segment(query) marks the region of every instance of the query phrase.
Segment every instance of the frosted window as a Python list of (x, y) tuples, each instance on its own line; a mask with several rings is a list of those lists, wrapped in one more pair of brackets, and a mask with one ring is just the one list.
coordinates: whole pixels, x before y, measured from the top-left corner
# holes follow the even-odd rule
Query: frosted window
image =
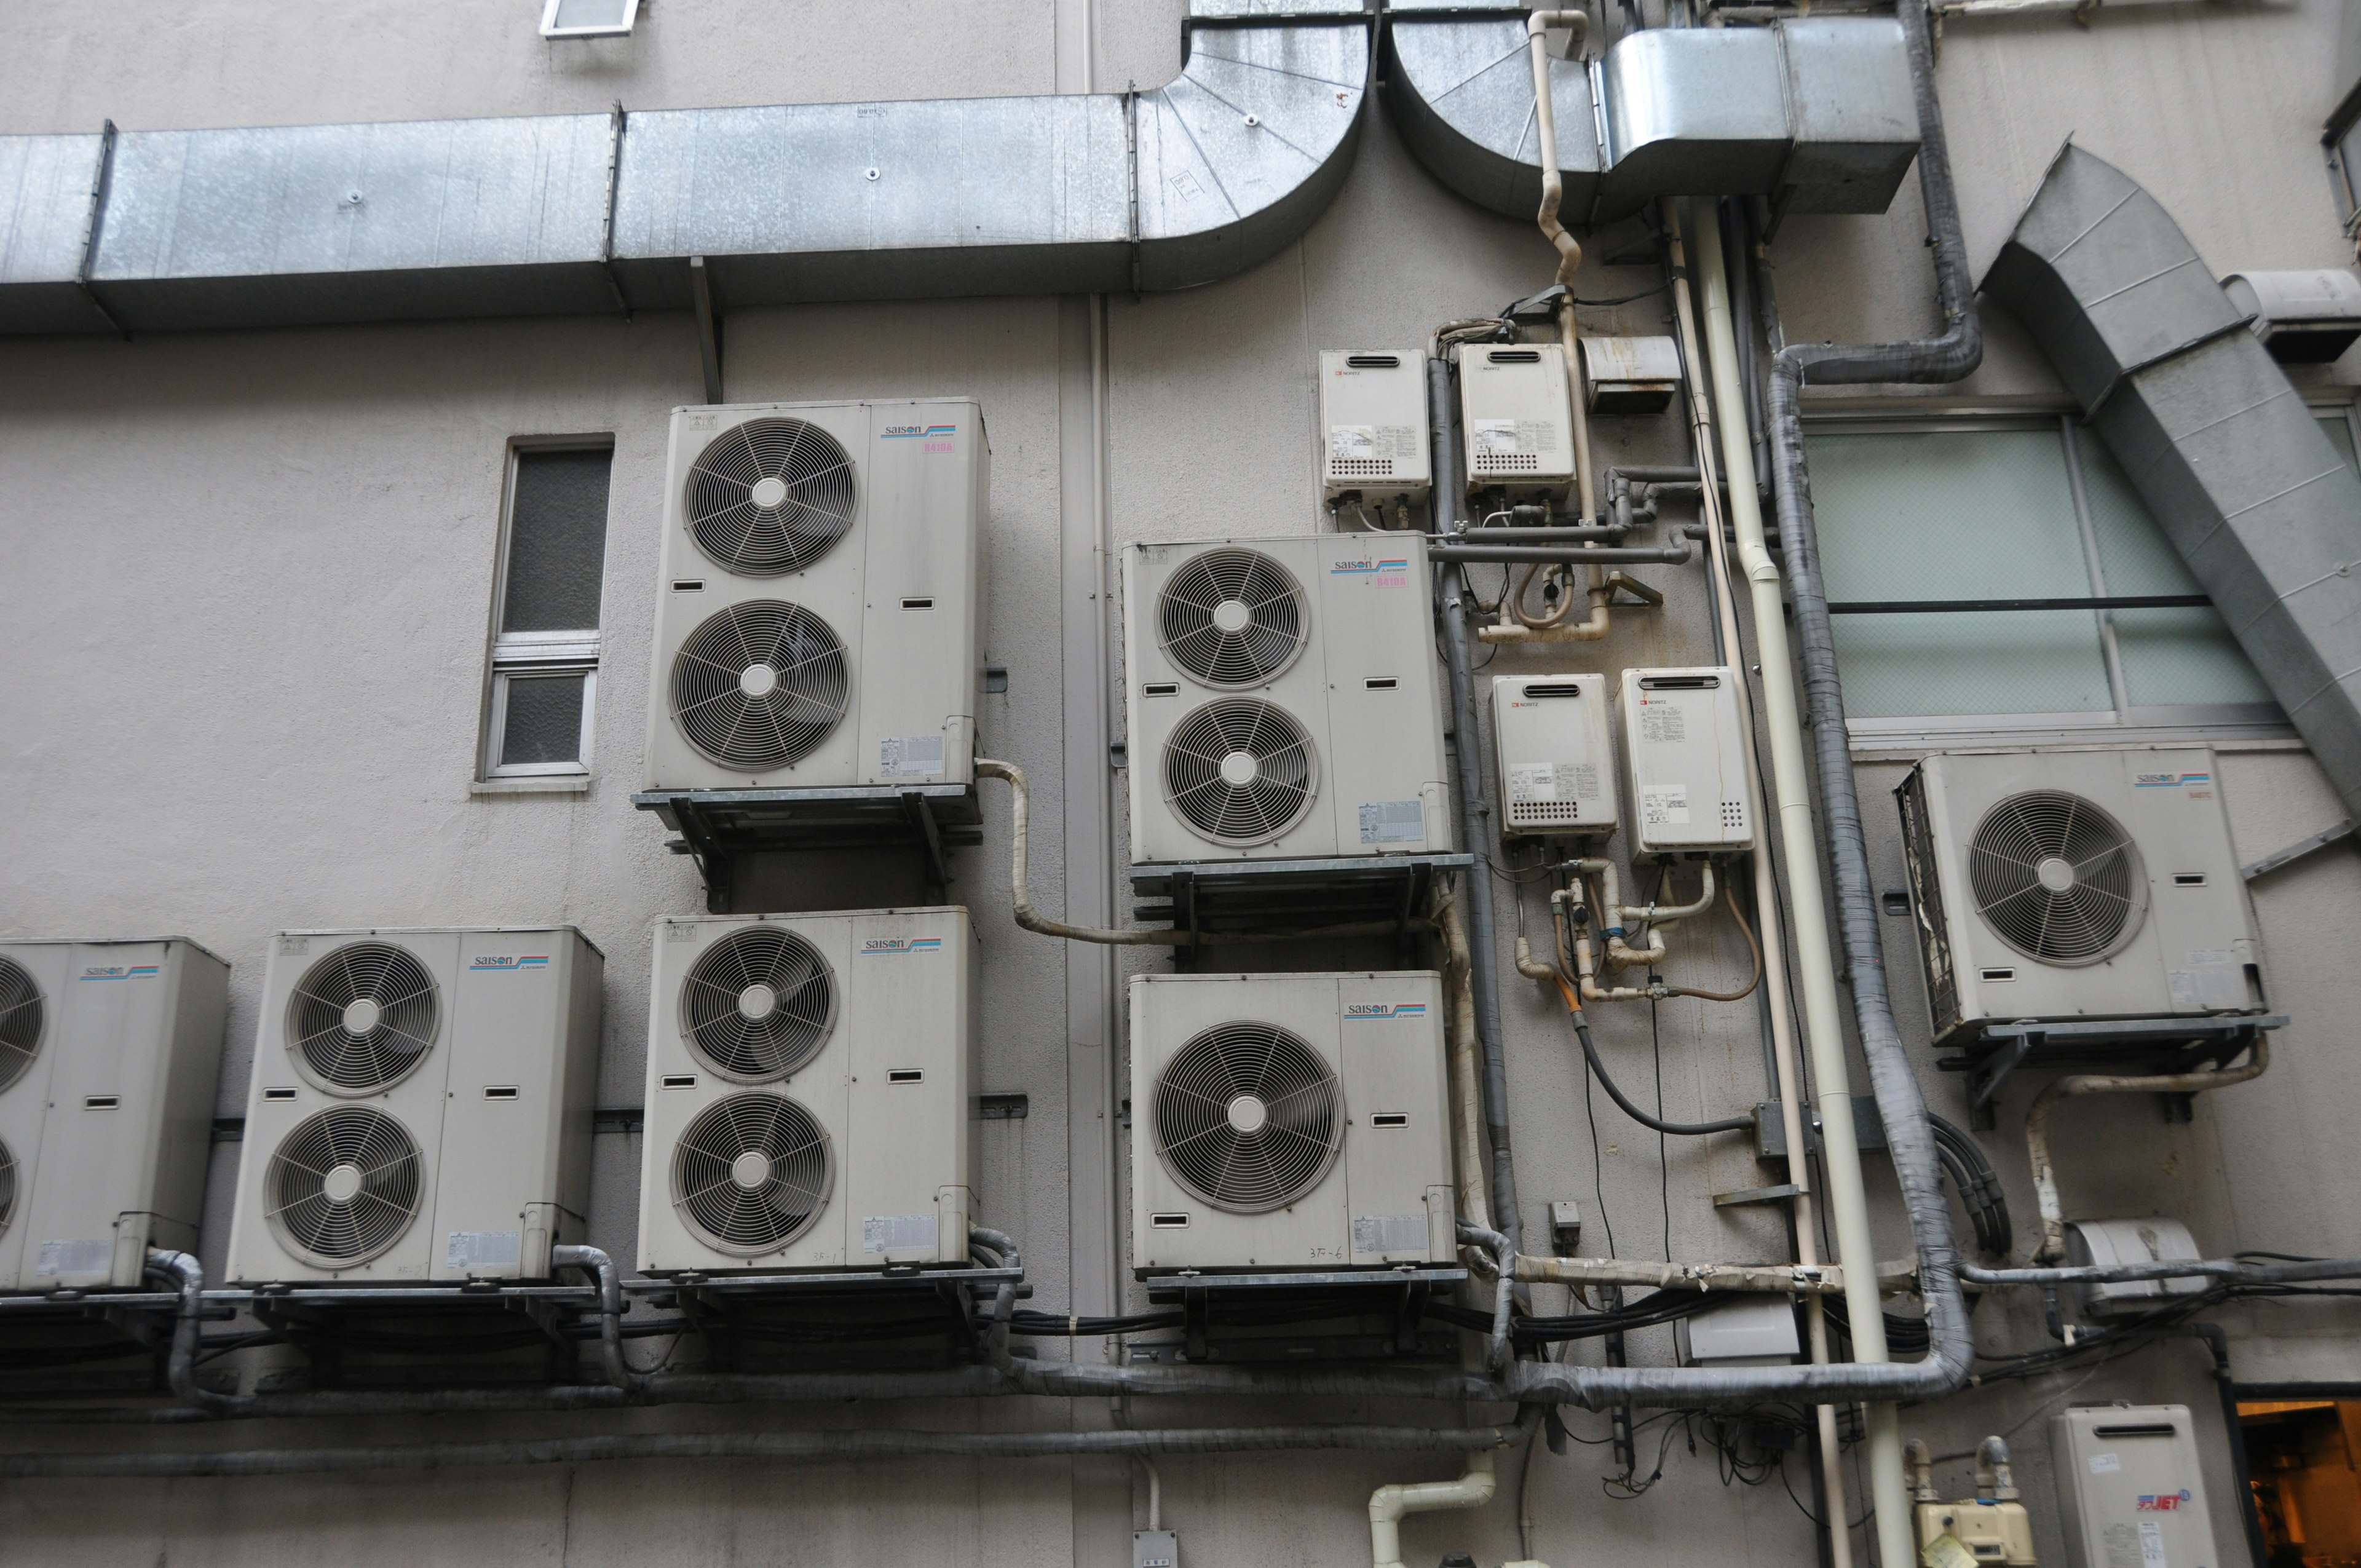
[(506, 710), (500, 759), (500, 766), (572, 762), (581, 760), (586, 674), (575, 673), (550, 676), (512, 675), (505, 679)]
[(511, 518), (506, 593), (500, 629), (503, 632), (587, 630), (598, 628), (611, 455), (608, 450), (526, 451), (518, 452)]

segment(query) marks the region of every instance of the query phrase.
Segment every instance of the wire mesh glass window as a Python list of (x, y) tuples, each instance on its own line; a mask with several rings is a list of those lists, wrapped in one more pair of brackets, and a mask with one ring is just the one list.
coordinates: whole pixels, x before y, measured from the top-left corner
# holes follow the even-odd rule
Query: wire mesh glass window
[[(2264, 684), (2122, 469), (2094, 434), (2066, 418), (2012, 421), (1960, 419), (1917, 422), (1817, 422), (1807, 434), (1811, 480), (1849, 718), (1858, 734), (2270, 725), (2284, 722)], [(2113, 600), (2158, 598), (2199, 600), (2184, 606), (1929, 611), (1909, 607), (1941, 601)]]
[(482, 766), (487, 778), (581, 774), (588, 771), (611, 452), (607, 446), (519, 446), (512, 455), (499, 585)]

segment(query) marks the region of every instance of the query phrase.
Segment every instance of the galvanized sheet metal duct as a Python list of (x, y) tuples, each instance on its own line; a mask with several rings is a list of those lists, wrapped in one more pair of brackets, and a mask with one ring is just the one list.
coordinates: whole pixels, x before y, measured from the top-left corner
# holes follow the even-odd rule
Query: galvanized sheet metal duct
[(1983, 290), (2025, 322), (2221, 612), (2349, 808), (2361, 817), (2361, 583), (2347, 569), (2361, 554), (2361, 481), (2340, 458), (2300, 394), (2254, 336), (2181, 231), (2154, 198), (2114, 166), (2070, 144), (2053, 162), (2021, 222), (1984, 280)]
[[(1655, 28), (1626, 35), (1592, 64), (1553, 60), (1552, 86), (1568, 213), (1598, 221), (1628, 214), (1666, 195), (1766, 195), (1796, 212), (1878, 213), (1886, 209), (1916, 153), (1917, 133), (1901, 26), (1891, 18), (1839, 17), (1782, 21), (1766, 27)], [(1532, 85), (1521, 11), (1473, 16), (1451, 0), (1398, 0), (1389, 11), (1386, 100), (1404, 139), (1438, 179), (1472, 201), (1507, 215), (1529, 218), (1541, 200)]]
[(1252, 0), (1196, 0), (1187, 66), (1174, 82), (1152, 93), (675, 111), (223, 130), (0, 138), (0, 333), (168, 330), (688, 307), (690, 256), (704, 256), (720, 304), (730, 308), (820, 300), (1185, 288), (1262, 261), (1302, 231), (1333, 196), (1350, 166), (1368, 72), (1369, 28), (1358, 0), (1308, 0), (1265, 18)]

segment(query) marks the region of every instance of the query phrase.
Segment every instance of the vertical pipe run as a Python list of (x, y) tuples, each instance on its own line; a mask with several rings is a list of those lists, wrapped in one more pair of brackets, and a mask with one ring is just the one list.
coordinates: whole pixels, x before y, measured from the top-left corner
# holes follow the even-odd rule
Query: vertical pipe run
[[(1464, 572), (1446, 566), (1438, 579), (1437, 597), (1450, 682), (1459, 826), (1463, 845), (1478, 858), (1466, 877), (1467, 933), (1472, 954), (1467, 978), (1481, 1046), (1484, 1113), (1492, 1161), (1492, 1225), (1521, 1253), (1521, 1226), (1515, 1186), (1495, 954), (1497, 928), (1487, 852), (1490, 828), (1470, 666)], [(1460, 527), (1463, 498), (1457, 409), (1449, 359), (1439, 356), (1428, 365), (1433, 474), (1432, 531), (1441, 535)]]
[[(1851, 1098), (1832, 941), (1821, 874), (1802, 722), (1778, 568), (1767, 551), (1751, 447), (1741, 422), (1719, 421), (1721, 455), (1727, 466), (1730, 515), (1752, 597), (1780, 831), (1790, 884), (1806, 1031), (1822, 1132), (1823, 1165), (1839, 1261), (1845, 1270), (1847, 1310), (1855, 1360), (1874, 1365), (1889, 1361)], [(1697, 266), (1689, 281), (1701, 297), (1707, 354), (1715, 400), (1725, 411), (1743, 406), (1725, 261), (1718, 223), (1697, 224)], [(1880, 1561), (1890, 1568), (1911, 1562), (1914, 1554), (1896, 1410), (1890, 1403), (1867, 1407), (1871, 1489)], [(1684, 334), (1694, 344), (1697, 334), (1686, 294), (1675, 292)], [(1669, 227), (1678, 242), (1677, 214), (1668, 204)]]

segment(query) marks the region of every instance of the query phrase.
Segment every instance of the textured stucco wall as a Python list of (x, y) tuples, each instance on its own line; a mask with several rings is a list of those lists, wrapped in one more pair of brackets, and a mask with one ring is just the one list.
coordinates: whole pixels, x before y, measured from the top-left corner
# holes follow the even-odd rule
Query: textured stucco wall
[[(629, 323), (544, 321), (0, 345), (0, 932), (50, 935), (184, 930), (236, 962), (220, 1109), (242, 1108), (266, 934), (282, 926), (574, 921), (609, 954), (601, 1103), (633, 1104), (641, 1089), (650, 921), (702, 907), (692, 871), (630, 805), (643, 735), (665, 413), (702, 395), (689, 323), (659, 314)], [(911, 6), (656, 0), (630, 42), (544, 44), (528, 0), (352, 9), (203, 0), (162, 16), (120, 0), (25, 18), (0, 65), (0, 131), (262, 123), (1050, 91), (1077, 0)], [(658, 1563), (1117, 1562), (1089, 1521), (1126, 1499), (1120, 1465), (1040, 1463), (906, 1465), (636, 1464), (432, 1476), (0, 1486), (0, 1529), (29, 1562)], [(1190, 293), (1105, 302), (1103, 419), (1110, 543), (1318, 528), (1313, 364), (1321, 348), (1399, 346), (1544, 283), (1548, 258), (1532, 231), (1451, 197), (1406, 155), (1374, 104), (1357, 167), (1303, 241), (1246, 275)], [(2315, 137), (2331, 86), (2334, 5), (2160, 6), (1951, 27), (1941, 68), (1973, 259), (1988, 261), (2067, 130), (2151, 186), (2218, 270), (2345, 260)], [(1014, 300), (746, 312), (728, 323), (730, 400), (961, 394), (982, 400), (994, 445), (987, 658), (1011, 675), (981, 711), (985, 743), (1034, 775), (1034, 887), (1052, 909), (1065, 894), (1062, 820), (1061, 498), (1077, 466), (1054, 301)], [(2276, 999), (2296, 1016), (2270, 1076), (2167, 1127), (2148, 1102), (2075, 1105), (2062, 1177), (2069, 1212), (2180, 1212), (2209, 1247), (2350, 1252), (2361, 1238), (2341, 1135), (2361, 1108), (2335, 1025), (2361, 998), (2344, 949), (2361, 900), (2361, 866), (2338, 850), (2257, 887)], [(512, 437), (608, 433), (616, 439), (594, 787), (587, 796), (470, 797), (504, 455)], [(1520, 1179), (1530, 1237), (1556, 1197), (1582, 1201), (1587, 1246), (1638, 1256), (1779, 1256), (1785, 1241), (1771, 1210), (1714, 1208), (1708, 1195), (1773, 1179), (1733, 1135), (1668, 1151), (1599, 1098), (1595, 1147), (1563, 1015), (1502, 959)], [(960, 855), (952, 896), (975, 907), (984, 951), (985, 1088), (1027, 1092), (1031, 1115), (983, 1126), (985, 1215), (1023, 1238), (1041, 1308), (1068, 1302), (1075, 1198), (1068, 1169), (1066, 953), (1006, 920), (1005, 803), (988, 789), (986, 846)], [(1666, 1563), (1802, 1562), (1811, 1532), (1780, 1487), (1728, 1488), (1676, 1439), (1657, 1488), (1630, 1503), (1603, 1497), (1604, 1448), (1533, 1455), (1534, 1555), (1558, 1563), (1643, 1552)], [(1366, 1496), (1378, 1482), (1448, 1475), (1448, 1461), (1346, 1456), (1213, 1457), (1164, 1464), (1165, 1508), (1192, 1568), (1366, 1561)], [(1915, 183), (1885, 218), (1795, 218), (1772, 256), (1791, 336), (1849, 338), (1924, 330), (1928, 281)], [(2175, 1343), (2092, 1373), (1988, 1387), (1905, 1418), (1942, 1453), (2013, 1428), (2045, 1559), (2058, 1556), (2041, 1422), (2067, 1399), (2179, 1399), (2198, 1408), (2226, 1555), (2236, 1507), (2199, 1347)], [(1725, 1115), (1767, 1098), (1755, 1013), (1686, 1001), (1599, 1014), (1600, 1047), (1632, 1092), (1651, 1099), (1656, 1039), (1671, 1114)], [(1499, 656), (1489, 674), (1707, 661), (1706, 604), (1696, 568), (1658, 570), (1666, 608), (1625, 613), (1602, 646)], [(2224, 756), (2225, 792), (2248, 859), (2334, 821), (2334, 798), (2307, 756), (2282, 748)], [(2361, 1378), (2346, 1314), (2304, 1305), (2237, 1318), (2243, 1376)], [(653, 1431), (872, 1420), (967, 1426), (1105, 1424), (1103, 1403), (863, 1411), (661, 1410), (616, 1423)], [(1097, 85), (1162, 82), (1179, 66), (1178, 0), (1099, 7), (1091, 58)], [(588, 1430), (594, 1421), (512, 1417), (174, 1434), (174, 1443), (333, 1442)], [(1516, 1556), (1515, 1506), (1507, 1497), (1479, 1514), (1410, 1520), (1407, 1558)], [(635, 1138), (600, 1137), (592, 1239), (628, 1256), (639, 1176)], [(1975, 397), (2058, 400), (2039, 352), (1997, 314)], [(1667, 972), (1708, 986), (1743, 974), (1737, 936), (1719, 919), (1682, 933)], [(869, 873), (770, 866), (749, 895), (770, 906), (826, 905)], [(1987, 1140), (2026, 1234), (2033, 1201), (2015, 1130), (2032, 1086), (2017, 1085)], [(1671, 421), (1599, 426), (1602, 462), (1680, 461)], [(1863, 771), (1883, 885), (1900, 885), (1883, 762)], [(1979, 1311), (1987, 1349), (2043, 1343), (2031, 1302)], [(236, 1145), (217, 1147), (204, 1254), (219, 1264)], [(1653, 298), (1589, 316), (1593, 332), (1665, 331)], [(1334, 1402), (1269, 1413), (1290, 1419), (1458, 1419)], [(1655, 276), (1593, 259), (1582, 293), (1628, 295)], [(1906, 1028), (1924, 1007), (1900, 929), (1893, 959)], [(1133, 1407), (1136, 1422), (1220, 1420), (1222, 1409)], [(1931, 1103), (1964, 1124), (1959, 1082), (1928, 1070)], [(1628, 225), (1593, 239), (1595, 259), (1645, 247)], [(1632, 1336), (1635, 1359), (1669, 1359), (1668, 1331)], [(54, 1441), (99, 1446), (137, 1440), (83, 1430)], [(1881, 1250), (1905, 1245), (1889, 1204)]]

